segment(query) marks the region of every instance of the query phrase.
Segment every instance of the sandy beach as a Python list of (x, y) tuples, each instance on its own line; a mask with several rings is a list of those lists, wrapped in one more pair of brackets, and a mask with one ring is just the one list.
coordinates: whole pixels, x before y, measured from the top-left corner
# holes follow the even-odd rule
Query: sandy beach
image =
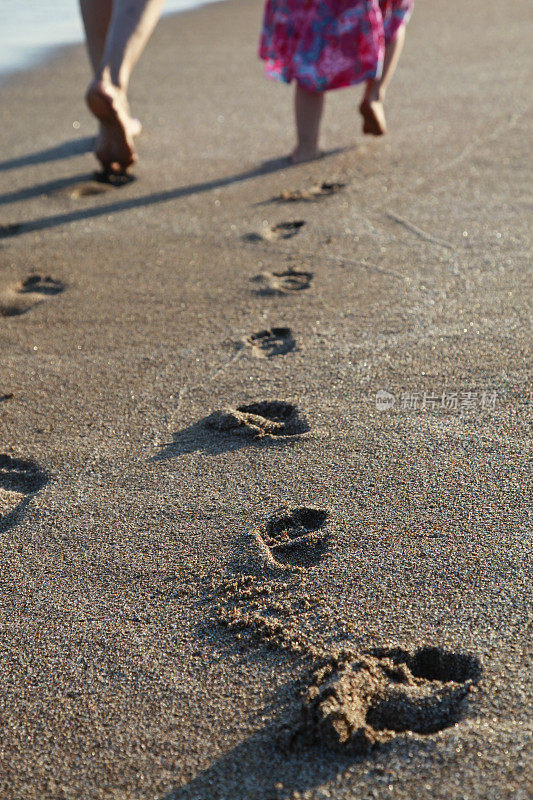
[(144, 123), (134, 181), (115, 187), (94, 180), (93, 121), (82, 101), (89, 70), (83, 46), (64, 49), (39, 68), (15, 75), (0, 88), (0, 532), (2, 552), (0, 796), (6, 800), (439, 800), (526, 800), (531, 784), (531, 536), (528, 431), (531, 409), (529, 308), (531, 288), (528, 188), (530, 103), (514, 86), (528, 73), (531, 26), (526, 2), (420, 0), (409, 25), (405, 52), (387, 98), (389, 135), (379, 140), (361, 135), (357, 88), (328, 95), (324, 129), (325, 159), (292, 168), (283, 159), (293, 145), (291, 88), (264, 80), (255, 52), (263, 5), (257, 0), (232, 0), (163, 19), (134, 74), (131, 109)]

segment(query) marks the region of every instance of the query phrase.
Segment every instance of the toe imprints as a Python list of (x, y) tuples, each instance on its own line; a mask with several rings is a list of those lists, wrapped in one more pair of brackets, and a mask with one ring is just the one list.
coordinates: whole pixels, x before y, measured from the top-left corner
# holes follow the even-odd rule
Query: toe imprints
[(50, 276), (42, 276), (38, 274), (31, 274), (19, 282), (19, 283), (7, 288), (0, 295), (0, 316), (16, 316), (24, 313), (38, 303), (47, 298), (61, 293), (65, 287), (62, 281), (54, 279)]
[(263, 401), (255, 403), (241, 405), (237, 407), (215, 412), (205, 419), (205, 425), (209, 428), (218, 432), (236, 435), (243, 435), (255, 438), (262, 438), (267, 437), (274, 438), (293, 437), (298, 436), (310, 430), (308, 422), (295, 405), (281, 401)]
[(271, 202), (281, 203), (300, 202), (315, 202), (326, 197), (336, 194), (345, 187), (345, 183), (330, 181), (322, 181), (312, 186), (308, 189), (288, 189), (284, 190), (278, 195), (271, 198)]
[(44, 295), (54, 295), (60, 293), (64, 287), (61, 281), (56, 280), (49, 276), (43, 277), (37, 274), (31, 274), (22, 280), (19, 285), (18, 292), (23, 293), (34, 293)]
[(312, 507), (300, 507), (296, 508), (282, 507), (272, 515), (266, 524), (253, 532), (252, 536), (264, 565), (276, 569), (297, 571), (310, 568), (319, 562), (327, 545), (330, 533), (327, 528), (328, 512), (323, 509)]

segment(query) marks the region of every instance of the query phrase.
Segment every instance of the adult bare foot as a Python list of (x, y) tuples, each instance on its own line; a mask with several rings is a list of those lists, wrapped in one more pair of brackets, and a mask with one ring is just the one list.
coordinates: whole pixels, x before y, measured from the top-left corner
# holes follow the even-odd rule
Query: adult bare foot
[(363, 133), (378, 136), (386, 134), (387, 130), (386, 120), (384, 112), (383, 103), (379, 98), (373, 99), (365, 97), (359, 106), (359, 110), (363, 118)]
[(95, 81), (89, 85), (86, 95), (86, 101), (89, 108), (100, 123), (100, 131), (96, 145), (95, 154), (105, 170), (113, 172), (122, 172), (137, 161), (133, 140), (134, 136), (140, 134), (141, 126), (139, 121), (131, 118), (129, 108), (125, 94), (121, 89), (109, 83), (101, 81)]

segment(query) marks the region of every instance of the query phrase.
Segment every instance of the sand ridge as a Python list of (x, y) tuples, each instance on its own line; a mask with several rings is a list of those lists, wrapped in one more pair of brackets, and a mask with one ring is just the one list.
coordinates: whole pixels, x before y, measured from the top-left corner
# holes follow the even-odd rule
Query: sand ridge
[(282, 401), (270, 400), (240, 405), (235, 409), (228, 409), (224, 411), (215, 411), (205, 419), (205, 426), (221, 433), (228, 433), (258, 437), (289, 437), (298, 436), (309, 431), (310, 427), (306, 420), (295, 405)]
[[(402, 735), (418, 734), (426, 737), (454, 725), (466, 715), (468, 701), (482, 675), (482, 667), (476, 656), (466, 652), (453, 653), (435, 645), (417, 649), (383, 648), (364, 653), (345, 647), (336, 647), (322, 638), (320, 633), (338, 622), (321, 600), (282, 578), (259, 578), (249, 575), (213, 584), (217, 618), (240, 638), (243, 632), (260, 644), (279, 648), (292, 654), (302, 675), (301, 711), (290, 710), (288, 719), (280, 720), (279, 744), (289, 749), (305, 747), (313, 743), (355, 754), (365, 753)], [(309, 633), (303, 630), (298, 620), (302, 609), (311, 609), (316, 612), (315, 624)], [(297, 509), (292, 514), (309, 514), (311, 509)]]

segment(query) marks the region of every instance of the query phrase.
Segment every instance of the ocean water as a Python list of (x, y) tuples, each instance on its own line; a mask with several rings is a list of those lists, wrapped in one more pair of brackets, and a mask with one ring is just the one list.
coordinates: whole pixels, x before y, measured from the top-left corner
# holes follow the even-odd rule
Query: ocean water
[[(43, 60), (57, 47), (83, 41), (84, 37), (82, 23), (77, 0), (14, 0), (0, 0), (0, 81), (13, 72), (33, 66)], [(213, 0), (167, 0), (163, 13), (171, 13), (195, 8)]]

